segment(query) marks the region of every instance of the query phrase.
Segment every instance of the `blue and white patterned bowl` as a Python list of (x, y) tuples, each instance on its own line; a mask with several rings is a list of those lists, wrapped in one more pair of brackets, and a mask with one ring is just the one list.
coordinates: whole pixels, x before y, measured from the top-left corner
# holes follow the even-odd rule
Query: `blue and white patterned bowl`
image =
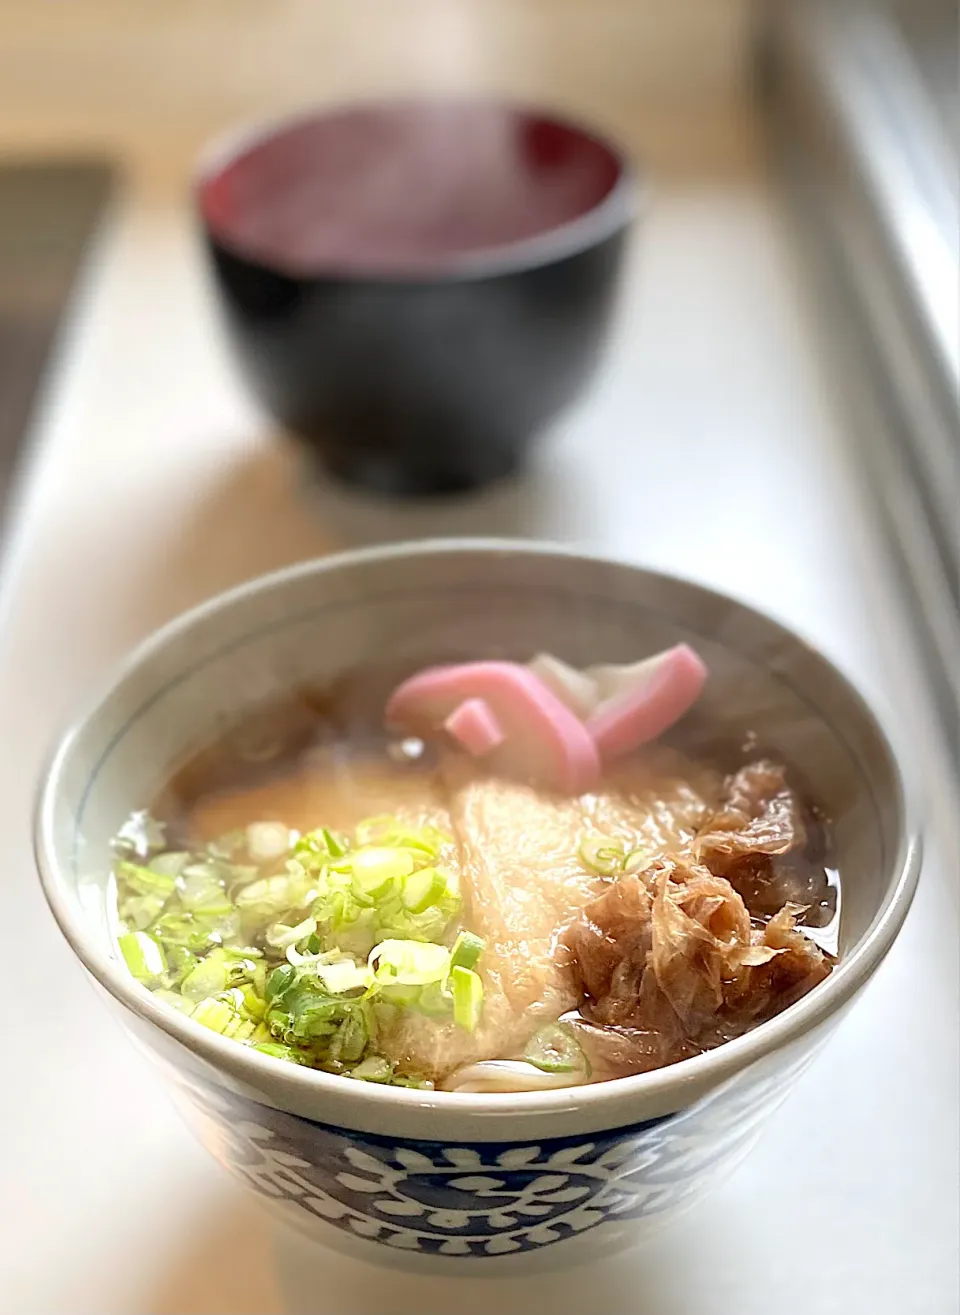
[[(90, 973), (121, 1008), (128, 1028), (164, 1069), (183, 1114), (215, 1156), (281, 1214), (319, 1240), (386, 1264), (486, 1273), (563, 1264), (627, 1245), (696, 1199), (747, 1152), (760, 1128), (888, 951), (907, 913), (918, 875), (921, 844), (909, 825), (901, 779), (886, 739), (859, 695), (823, 657), (782, 627), (734, 601), (691, 584), (558, 548), (515, 543), (452, 541), (363, 551), (306, 564), (246, 585), (178, 619), (139, 648), (98, 703), (61, 743), (42, 788), (37, 813), (37, 856), (45, 892), (63, 932)], [(693, 644), (709, 663), (711, 678), (693, 725), (718, 738), (750, 728), (810, 780), (832, 820), (844, 883), (840, 965), (825, 983), (773, 1021), (720, 1049), (659, 1072), (586, 1087), (533, 1094), (461, 1095), (375, 1087), (285, 1065), (219, 1037), (157, 1001), (127, 975), (114, 950), (107, 917), (109, 838), (124, 815), (150, 797), (177, 763), (235, 721), (242, 710), (304, 683), (316, 684), (386, 653), (410, 666), (442, 656), (523, 656), (546, 649), (575, 662), (623, 661), (683, 640)]]

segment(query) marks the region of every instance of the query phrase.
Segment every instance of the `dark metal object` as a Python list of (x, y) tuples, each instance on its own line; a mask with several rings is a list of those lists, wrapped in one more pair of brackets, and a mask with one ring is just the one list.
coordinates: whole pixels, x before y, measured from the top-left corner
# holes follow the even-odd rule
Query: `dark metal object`
[(0, 513), (6, 501), (41, 383), (87, 245), (111, 191), (114, 174), (110, 165), (101, 161), (50, 162), (0, 162)]
[(814, 262), (825, 348), (836, 360), (838, 380), (849, 397), (858, 454), (885, 520), (891, 557), (922, 646), (930, 683), (953, 756), (960, 750), (960, 359), (957, 294), (960, 265), (956, 100), (942, 63), (946, 49), (956, 71), (956, 9), (937, 0), (912, 0), (909, 5), (812, 0), (800, 6), (782, 0), (766, 33), (762, 65), (765, 105), (792, 202)]

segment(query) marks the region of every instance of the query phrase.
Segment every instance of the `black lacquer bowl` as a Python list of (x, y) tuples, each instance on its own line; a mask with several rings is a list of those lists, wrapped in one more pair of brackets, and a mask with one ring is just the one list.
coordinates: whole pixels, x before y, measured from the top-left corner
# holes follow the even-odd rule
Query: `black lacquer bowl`
[(197, 201), (229, 330), (249, 386), (277, 420), (311, 446), (328, 469), (347, 480), (397, 494), (455, 493), (479, 486), (517, 469), (535, 436), (580, 392), (596, 365), (609, 321), (626, 232), (637, 210), (635, 175), (619, 151), (587, 130), (544, 113), (486, 101), (404, 100), (319, 112), (241, 135), (210, 153), (198, 174)]

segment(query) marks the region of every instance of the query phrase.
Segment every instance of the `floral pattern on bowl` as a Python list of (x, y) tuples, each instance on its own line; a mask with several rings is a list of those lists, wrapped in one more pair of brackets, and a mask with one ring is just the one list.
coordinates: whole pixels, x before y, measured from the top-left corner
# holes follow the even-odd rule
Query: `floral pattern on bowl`
[(342, 1130), (294, 1116), (206, 1085), (179, 1088), (185, 1115), (218, 1159), (263, 1197), (301, 1213), (300, 1226), (316, 1220), (395, 1249), (452, 1257), (496, 1256), (550, 1246), (608, 1222), (668, 1216), (693, 1201), (716, 1175), (730, 1170), (752, 1146), (761, 1124), (812, 1058), (808, 1052), (790, 1064), (756, 1075), (751, 1069), (691, 1108), (662, 1118), (581, 1137), (526, 1143), (481, 1142), (449, 1146), (427, 1141), (406, 1141)]

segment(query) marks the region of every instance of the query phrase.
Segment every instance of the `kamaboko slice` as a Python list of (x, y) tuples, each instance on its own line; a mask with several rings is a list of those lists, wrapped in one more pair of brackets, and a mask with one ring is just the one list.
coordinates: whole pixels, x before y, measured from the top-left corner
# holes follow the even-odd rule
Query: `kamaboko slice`
[(600, 704), (586, 723), (603, 760), (620, 757), (655, 739), (681, 718), (699, 697), (707, 677), (707, 668), (702, 659), (687, 644), (680, 644), (629, 668), (592, 668), (588, 671), (601, 687), (615, 691)]
[(573, 667), (551, 654), (540, 653), (526, 665), (529, 670), (576, 715), (583, 721), (593, 712), (601, 701), (602, 693), (596, 681), (588, 674)]
[(487, 702), (478, 698), (470, 698), (461, 703), (445, 720), (443, 728), (474, 757), (486, 757), (505, 742), (506, 736), (504, 731)]
[(596, 787), (601, 773), (596, 743), (582, 722), (531, 672), (519, 664), (500, 660), (431, 667), (403, 682), (389, 698), (385, 716), (389, 724), (421, 731), (440, 728), (466, 700), (483, 699), (506, 738), (486, 759), (493, 771), (578, 795)]

